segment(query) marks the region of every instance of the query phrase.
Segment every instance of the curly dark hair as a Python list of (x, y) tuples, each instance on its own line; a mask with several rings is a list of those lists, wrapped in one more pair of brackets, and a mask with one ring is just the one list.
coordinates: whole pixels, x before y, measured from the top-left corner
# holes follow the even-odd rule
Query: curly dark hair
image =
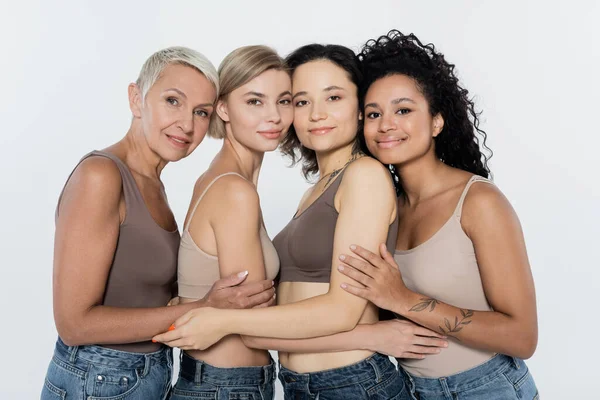
[[(443, 129), (434, 140), (436, 156), (446, 164), (487, 178), (491, 174), (487, 164), (493, 153), (486, 143), (487, 133), (479, 128), (479, 113), (475, 111), (475, 105), (467, 90), (460, 85), (454, 71), (455, 66), (446, 61), (443, 54), (436, 50), (432, 43), (424, 45), (414, 34), (405, 35), (397, 30), (391, 30), (388, 34), (366, 42), (358, 56), (363, 72), (363, 80), (359, 90), (359, 99), (362, 110), (364, 106), (364, 99), (369, 88), (375, 81), (391, 75), (400, 74), (413, 78), (428, 103), (430, 114), (434, 116), (440, 113), (444, 120)], [(399, 193), (403, 192), (396, 174), (396, 182)], [(484, 154), (480, 148), (480, 143), (483, 148), (489, 155)], [(365, 145), (363, 151), (368, 152)]]
[[(286, 57), (286, 64), (293, 76), (294, 71), (300, 66), (312, 61), (325, 60), (333, 63), (346, 71), (351, 81), (359, 88), (362, 78), (361, 68), (358, 59), (352, 50), (343, 46), (334, 45), (310, 44), (301, 47), (294, 51)], [(292, 166), (300, 162), (302, 163), (302, 171), (304, 176), (307, 180), (318, 172), (318, 166), (315, 151), (302, 145), (292, 124), (289, 129), (288, 133), (281, 143), (280, 147), (280, 151), (291, 159)], [(363, 136), (362, 133), (362, 124), (358, 123), (358, 132), (353, 149), (353, 154), (359, 151), (362, 146), (359, 142)]]

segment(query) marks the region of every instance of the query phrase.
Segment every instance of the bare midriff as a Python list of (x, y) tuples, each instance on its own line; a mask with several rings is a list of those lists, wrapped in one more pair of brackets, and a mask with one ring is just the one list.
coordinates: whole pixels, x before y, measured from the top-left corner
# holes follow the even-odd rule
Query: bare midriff
[[(262, 366), (270, 364), (270, 357), (268, 351), (264, 350), (248, 348), (243, 342), (240, 335), (228, 335), (212, 346), (205, 350), (185, 350), (186, 354), (193, 358), (204, 362), (212, 366), (223, 368), (243, 367), (254, 366)], [(196, 299), (180, 298), (181, 304), (198, 300)]]
[[(353, 364), (361, 361), (369, 357), (374, 352), (362, 350), (355, 350), (351, 351), (322, 353), (293, 353), (279, 352), (279, 359), (282, 365), (286, 368), (299, 373), (306, 373), (322, 371), (341, 367)], [(277, 294), (278, 305), (283, 305), (297, 302), (327, 293), (329, 290), (329, 283), (301, 282), (281, 282), (278, 287)], [(358, 323), (361, 324), (372, 324), (378, 322), (378, 312), (376, 307), (369, 302), (366, 308)]]

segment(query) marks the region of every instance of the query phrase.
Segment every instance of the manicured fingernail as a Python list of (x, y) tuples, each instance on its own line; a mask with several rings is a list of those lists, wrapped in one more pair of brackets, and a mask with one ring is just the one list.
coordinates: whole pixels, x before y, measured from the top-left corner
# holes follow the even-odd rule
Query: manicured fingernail
[(339, 271), (343, 271), (344, 269), (345, 268), (341, 265), (340, 265), (337, 267)]
[(175, 330), (175, 326), (173, 323), (169, 328), (168, 330), (170, 331)]
[(273, 281), (271, 283), (273, 287), (275, 285), (275, 281)]
[(350, 248), (351, 250), (355, 250), (356, 248), (356, 246), (355, 245), (351, 245)]
[(347, 285), (344, 283), (343, 282), (340, 286), (344, 289), (347, 288)]
[(153, 339), (152, 338), (152, 343), (157, 343), (157, 341)]
[(344, 261), (346, 257), (345, 256), (345, 255), (341, 255), (340, 254), (339, 259), (343, 261), (343, 259)]
[(244, 276), (248, 275), (248, 271), (245, 271), (238, 273), (238, 277), (241, 278), (246, 277)]

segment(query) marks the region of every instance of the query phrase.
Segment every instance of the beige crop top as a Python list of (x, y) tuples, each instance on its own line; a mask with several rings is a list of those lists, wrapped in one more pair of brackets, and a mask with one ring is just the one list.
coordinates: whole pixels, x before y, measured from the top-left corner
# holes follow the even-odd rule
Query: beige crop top
[[(199, 197), (191, 212), (188, 222), (183, 231), (179, 249), (177, 278), (178, 276), (178, 288), (179, 296), (187, 298), (198, 299), (203, 298), (209, 291), (214, 283), (221, 278), (219, 269), (218, 256), (211, 255), (203, 251), (194, 241), (189, 231), (189, 226), (192, 220), (194, 214), (201, 200), (213, 184), (221, 177), (231, 175), (236, 175), (245, 178), (235, 172), (229, 172), (218, 176), (214, 178)], [(276, 251), (263, 225), (261, 223), (260, 236), (266, 275), (266, 279), (273, 279), (277, 276), (279, 269), (279, 259)]]
[[(412, 249), (403, 251), (396, 250), (394, 258), (400, 269), (404, 282), (409, 289), (426, 296), (463, 309), (486, 311), (492, 311), (485, 295), (473, 244), (462, 228), (461, 216), (464, 200), (473, 182), (482, 182), (493, 184), (489, 180), (475, 175), (468, 182), (450, 219), (428, 240)], [(429, 355), (424, 359), (398, 359), (399, 364), (409, 373), (416, 376), (432, 378), (452, 375), (472, 368), (489, 360), (495, 353), (471, 348), (454, 339), (450, 339), (448, 347), (435, 355)]]

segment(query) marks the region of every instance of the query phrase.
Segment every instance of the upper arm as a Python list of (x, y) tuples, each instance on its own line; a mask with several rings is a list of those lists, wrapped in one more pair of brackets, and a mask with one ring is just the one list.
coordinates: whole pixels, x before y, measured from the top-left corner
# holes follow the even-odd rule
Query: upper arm
[(228, 176), (220, 179), (213, 188), (212, 198), (215, 202), (215, 212), (211, 214), (210, 223), (215, 236), (221, 278), (243, 270), (248, 270), (248, 277), (243, 283), (265, 280), (265, 268), (260, 237), (261, 219), (259, 198), (255, 188), (251, 183), (236, 176)]
[(121, 194), (121, 177), (117, 166), (110, 160), (99, 157), (93, 157), (85, 160), (78, 166), (66, 185), (59, 206), (59, 216), (56, 223), (54, 254), (53, 296), (55, 320), (60, 334), (65, 324), (74, 323), (93, 306), (101, 304), (118, 237), (120, 223), (119, 206)]
[(462, 223), (465, 231), (473, 243), (486, 297), (494, 310), (503, 313), (527, 323), (537, 327), (535, 295), (534, 285), (527, 254), (522, 230), (517, 216), (509, 202), (497, 187), (484, 183), (475, 183), (470, 190), (465, 200), (462, 216)]
[(336, 267), (341, 264), (338, 258), (341, 254), (348, 254), (350, 245), (357, 244), (377, 254), (380, 244), (386, 242), (389, 226), (395, 216), (396, 208), (396, 198), (392, 182), (388, 172), (382, 164), (371, 158), (365, 157), (349, 165), (345, 173), (336, 198), (336, 205), (340, 209), (335, 231), (329, 295), (333, 296), (336, 300), (344, 303), (350, 313), (351, 318), (357, 322), (362, 314), (367, 303), (364, 299), (352, 295), (340, 288), (340, 284), (345, 283), (352, 284), (349, 278), (339, 272)]

